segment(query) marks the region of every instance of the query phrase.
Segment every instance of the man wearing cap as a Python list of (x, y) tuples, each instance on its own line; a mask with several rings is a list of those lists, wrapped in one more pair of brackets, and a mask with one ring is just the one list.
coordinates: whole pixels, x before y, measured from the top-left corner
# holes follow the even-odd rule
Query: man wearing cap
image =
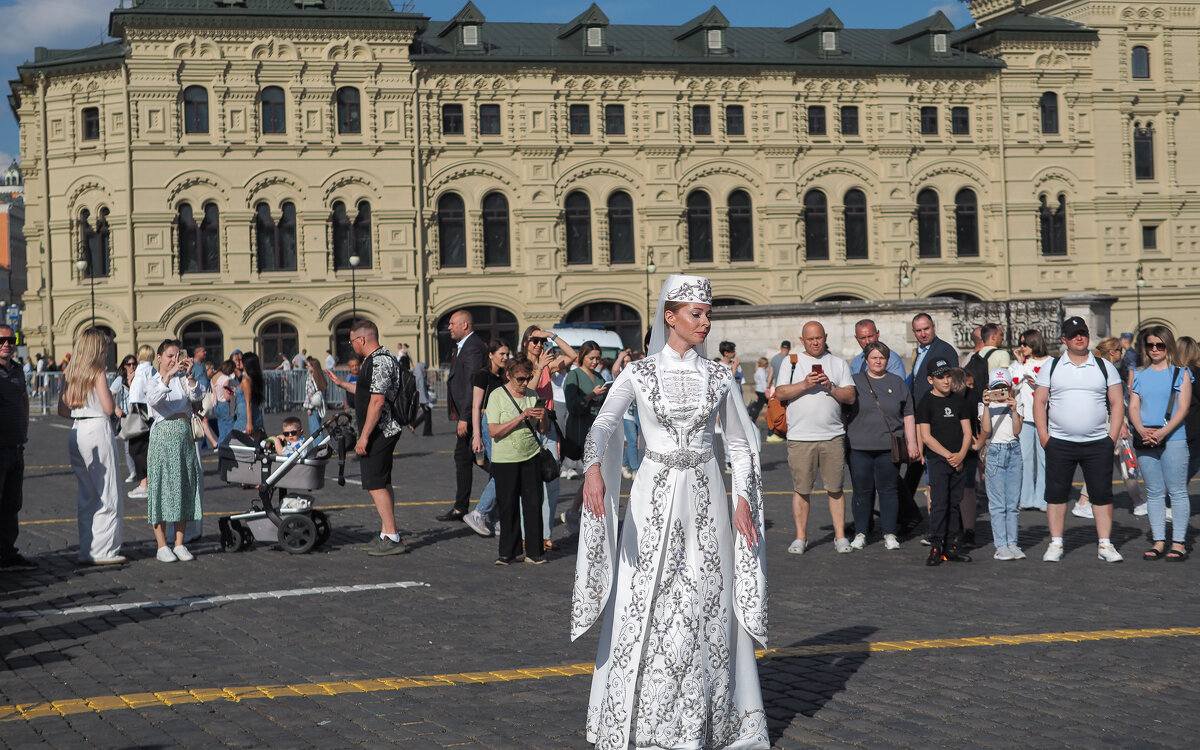
[(1062, 324), (1062, 340), (1067, 352), (1039, 371), (1034, 396), (1034, 419), (1046, 456), (1046, 488), (1047, 520), (1052, 540), (1043, 557), (1044, 561), (1059, 562), (1063, 555), (1063, 535), (1066, 507), (1076, 467), (1081, 469), (1092, 505), (1098, 538), (1098, 558), (1107, 562), (1120, 562), (1123, 558), (1111, 542), (1113, 457), (1115, 441), (1124, 422), (1125, 408), (1121, 382), (1115, 368), (1098, 361), (1089, 349), (1089, 330), (1082, 318), (1070, 317)]

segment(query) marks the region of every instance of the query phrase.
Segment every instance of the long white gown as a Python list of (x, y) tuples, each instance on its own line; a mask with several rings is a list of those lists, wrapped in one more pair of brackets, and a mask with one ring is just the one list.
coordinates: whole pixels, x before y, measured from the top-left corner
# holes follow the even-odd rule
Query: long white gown
[[(584, 512), (573, 595), (572, 640), (603, 619), (587, 718), (587, 739), (603, 750), (624, 750), (628, 747), (682, 749), (769, 748), (768, 733), (755, 659), (755, 641), (766, 646), (767, 625), (761, 480), (757, 433), (746, 430), (750, 423), (728, 367), (702, 358), (690, 349), (684, 356), (668, 347), (625, 368), (614, 383), (589, 434), (584, 453), (585, 468), (600, 460), (606, 488), (604, 519)], [(617, 524), (622, 417), (635, 399), (646, 444), (645, 458), (636, 475), (619, 539)], [(733, 473), (733, 493), (726, 496), (721, 469), (713, 452), (714, 425), (720, 414)], [(752, 548), (731, 524), (738, 495), (747, 499), (760, 541)]]

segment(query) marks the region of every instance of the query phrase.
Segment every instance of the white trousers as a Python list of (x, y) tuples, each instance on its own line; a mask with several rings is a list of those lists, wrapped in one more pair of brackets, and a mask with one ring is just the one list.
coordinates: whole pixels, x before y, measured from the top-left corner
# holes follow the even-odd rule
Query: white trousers
[(78, 509), (79, 559), (82, 563), (119, 556), (122, 539), (123, 496), (120, 490), (118, 475), (120, 468), (117, 446), (110, 422), (107, 418), (89, 418), (74, 420), (69, 439), (70, 462), (77, 479), (77, 503)]

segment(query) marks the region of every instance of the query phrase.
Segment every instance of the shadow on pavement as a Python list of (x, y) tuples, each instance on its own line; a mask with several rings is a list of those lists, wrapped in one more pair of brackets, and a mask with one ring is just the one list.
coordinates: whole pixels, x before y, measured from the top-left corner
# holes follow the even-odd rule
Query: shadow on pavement
[(783, 733), (793, 722), (797, 714), (811, 718), (838, 693), (844, 691), (851, 678), (869, 657), (868, 639), (879, 629), (873, 626), (854, 626), (831, 631), (788, 645), (785, 650), (817, 646), (830, 647), (828, 654), (817, 650), (812, 653), (788, 654), (768, 657), (759, 661), (759, 673), (764, 695), (764, 701), (772, 746), (777, 745)]

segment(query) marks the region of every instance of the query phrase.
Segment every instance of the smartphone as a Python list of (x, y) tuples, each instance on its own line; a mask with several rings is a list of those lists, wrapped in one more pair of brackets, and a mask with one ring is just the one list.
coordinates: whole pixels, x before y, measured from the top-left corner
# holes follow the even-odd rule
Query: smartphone
[(546, 400), (542, 398), (538, 398), (535, 403), (535, 408), (542, 409), (546, 407)]
[(812, 372), (818, 374), (818, 375), (823, 374), (823, 366), (820, 364), (813, 364), (812, 367)]

